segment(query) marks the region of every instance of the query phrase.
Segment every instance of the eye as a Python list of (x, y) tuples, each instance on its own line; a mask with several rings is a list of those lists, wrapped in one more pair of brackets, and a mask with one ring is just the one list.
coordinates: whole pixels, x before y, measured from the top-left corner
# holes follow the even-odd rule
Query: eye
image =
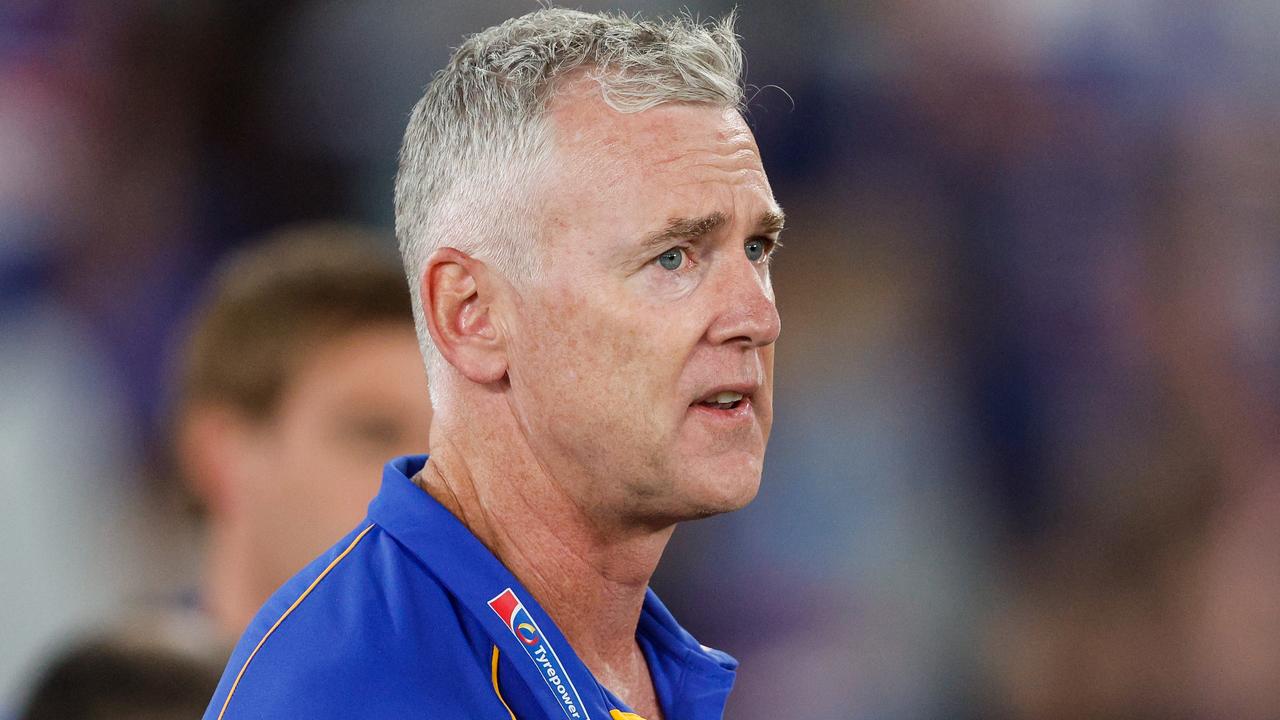
[(356, 442), (365, 443), (386, 447), (395, 445), (400, 441), (402, 434), (399, 424), (394, 419), (372, 415), (367, 416), (355, 416), (345, 419), (343, 430), (347, 437)]
[(685, 251), (681, 248), (671, 248), (658, 256), (657, 260), (664, 269), (671, 270), (676, 270), (683, 264), (685, 257)]
[(773, 245), (773, 241), (766, 238), (751, 238), (744, 244), (744, 248), (746, 255), (751, 262), (757, 262), (768, 255), (769, 251)]

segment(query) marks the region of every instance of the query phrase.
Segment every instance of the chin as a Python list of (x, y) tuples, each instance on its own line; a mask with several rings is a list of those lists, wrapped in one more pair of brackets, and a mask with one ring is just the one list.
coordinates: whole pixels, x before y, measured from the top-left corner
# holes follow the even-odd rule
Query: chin
[(685, 510), (683, 519), (699, 519), (742, 509), (756, 497), (759, 489), (761, 477), (758, 462), (754, 468), (743, 468), (736, 472), (729, 473), (713, 468), (706, 472), (684, 478), (686, 490), (684, 494)]
[(669, 453), (642, 482), (628, 483), (624, 514), (633, 520), (654, 527), (666, 527), (676, 523), (708, 517), (738, 510), (750, 503), (756, 496), (760, 486), (763, 461), (763, 447), (740, 447), (709, 453), (703, 447), (691, 452)]

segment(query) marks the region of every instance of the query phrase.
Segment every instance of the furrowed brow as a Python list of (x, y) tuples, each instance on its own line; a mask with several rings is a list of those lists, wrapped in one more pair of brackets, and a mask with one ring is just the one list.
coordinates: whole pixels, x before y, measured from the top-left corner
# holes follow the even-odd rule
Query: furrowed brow
[(642, 243), (645, 248), (667, 247), (682, 241), (687, 241), (707, 235), (727, 221), (727, 216), (723, 213), (717, 211), (701, 217), (693, 218), (675, 218), (670, 220), (664, 229), (646, 235)]

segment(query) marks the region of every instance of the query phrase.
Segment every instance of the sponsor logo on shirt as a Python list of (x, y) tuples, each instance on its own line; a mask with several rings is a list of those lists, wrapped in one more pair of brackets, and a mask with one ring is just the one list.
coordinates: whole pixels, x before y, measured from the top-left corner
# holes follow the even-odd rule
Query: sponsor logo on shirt
[(521, 643), (531, 660), (535, 663), (548, 687), (557, 699), (561, 708), (569, 720), (591, 720), (589, 715), (558, 657), (533, 619), (511, 588), (507, 588), (488, 603)]

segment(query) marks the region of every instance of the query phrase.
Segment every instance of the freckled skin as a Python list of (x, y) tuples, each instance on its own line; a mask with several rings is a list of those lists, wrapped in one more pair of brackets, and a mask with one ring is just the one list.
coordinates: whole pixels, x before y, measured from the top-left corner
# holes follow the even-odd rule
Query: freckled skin
[[(509, 405), (550, 475), (580, 485), (564, 489), (586, 513), (605, 520), (659, 527), (742, 507), (756, 495), (772, 418), (773, 343), (781, 330), (766, 262), (752, 262), (742, 249), (763, 212), (777, 209), (753, 137), (738, 112), (701, 105), (670, 104), (633, 114), (616, 113), (597, 99), (583, 97), (592, 87), (558, 96), (550, 114), (557, 132), (559, 161), (547, 182), (540, 246), (545, 274), (520, 292), (522, 311), (509, 331)], [(702, 241), (676, 273), (660, 266), (653, 255), (637, 255), (641, 239), (676, 218), (701, 217), (718, 210), (728, 220)], [(689, 407), (716, 386), (743, 381), (761, 384), (752, 399), (753, 419), (736, 425), (716, 424)]]

